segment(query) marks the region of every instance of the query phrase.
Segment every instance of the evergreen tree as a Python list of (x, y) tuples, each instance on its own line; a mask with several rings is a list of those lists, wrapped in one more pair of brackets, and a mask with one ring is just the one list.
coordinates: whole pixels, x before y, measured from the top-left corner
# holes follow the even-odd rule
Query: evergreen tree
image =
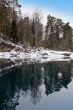
[(69, 24), (70, 23), (66, 23), (66, 24), (62, 22), (62, 20), (49, 15), (47, 18), (47, 23), (45, 31), (46, 35), (45, 38), (46, 36), (45, 40), (46, 38), (46, 42), (49, 42), (44, 44), (46, 45), (47, 43), (47, 47), (51, 49), (56, 49), (60, 50), (58, 49), (65, 50), (72, 50), (72, 29)]
[(11, 37), (15, 43), (16, 42), (18, 41), (17, 32), (17, 27), (16, 20), (12, 20), (11, 29)]

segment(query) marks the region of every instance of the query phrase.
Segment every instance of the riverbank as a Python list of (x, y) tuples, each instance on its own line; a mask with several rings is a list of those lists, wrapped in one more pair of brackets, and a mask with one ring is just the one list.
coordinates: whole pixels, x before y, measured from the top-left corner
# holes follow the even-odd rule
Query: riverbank
[(37, 48), (33, 47), (35, 48), (32, 48), (29, 46), (26, 47), (26, 45), (22, 45), (19, 43), (17, 44), (13, 43), (11, 39), (10, 40), (6, 39), (3, 37), (1, 37), (0, 40), (0, 59), (6, 59), (4, 60), (8, 59), (15, 63), (17, 61), (21, 61), (21, 60), (29, 62), (35, 62), (42, 63), (50, 61), (62, 61), (66, 60), (64, 61), (68, 60), (73, 59), (73, 52), (68, 52), (70, 51), (66, 52), (68, 51), (57, 51), (46, 49), (42, 47)]
[(30, 49), (26, 51), (25, 49), (21, 51), (15, 51), (15, 49), (10, 51), (11, 52), (0, 52), (0, 59), (10, 59), (11, 61), (20, 60), (25, 60), (33, 62), (40, 62), (41, 63), (51, 61), (56, 61), (60, 60), (58, 61), (64, 60), (73, 59), (73, 53), (72, 52), (60, 51), (56, 51), (40, 48), (36, 48), (38, 49)]

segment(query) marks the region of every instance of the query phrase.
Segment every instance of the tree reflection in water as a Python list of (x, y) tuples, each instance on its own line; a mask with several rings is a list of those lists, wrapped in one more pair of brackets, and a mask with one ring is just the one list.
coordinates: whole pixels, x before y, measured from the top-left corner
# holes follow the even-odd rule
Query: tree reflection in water
[(38, 63), (32, 64), (23, 64), (23, 65), (19, 67), (15, 67), (8, 71), (7, 72), (9, 73), (3, 73), (3, 72), (0, 74), (6, 74), (0, 77), (0, 110), (16, 110), (16, 106), (19, 105), (19, 101), (20, 95), (21, 94), (25, 96), (26, 96), (30, 95), (31, 99), (34, 105), (35, 104), (39, 101), (40, 101), (41, 95), (42, 97), (42, 92), (40, 88), (41, 85), (43, 84), (45, 87), (45, 95), (48, 95), (53, 93), (54, 92), (59, 92), (62, 87), (68, 88), (67, 87), (70, 82), (71, 82), (72, 76), (72, 62), (48, 62), (50, 63), (40, 64), (36, 64)]
[[(72, 77), (71, 70), (72, 68), (71, 63), (63, 62), (51, 62), (45, 65), (46, 67), (45, 66), (45, 71), (44, 84), (45, 84), (46, 92), (45, 91), (46, 95), (52, 94), (54, 92), (61, 91), (59, 90), (63, 87), (67, 88), (67, 86), (71, 81), (71, 75)], [(59, 75), (60, 74), (62, 75)]]

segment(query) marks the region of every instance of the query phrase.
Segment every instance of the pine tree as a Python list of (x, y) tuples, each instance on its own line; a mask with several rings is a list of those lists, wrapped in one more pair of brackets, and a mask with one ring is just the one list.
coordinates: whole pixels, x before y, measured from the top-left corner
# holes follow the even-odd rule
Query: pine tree
[(12, 20), (11, 29), (11, 37), (15, 43), (16, 42), (18, 41), (17, 32), (17, 27), (16, 20)]

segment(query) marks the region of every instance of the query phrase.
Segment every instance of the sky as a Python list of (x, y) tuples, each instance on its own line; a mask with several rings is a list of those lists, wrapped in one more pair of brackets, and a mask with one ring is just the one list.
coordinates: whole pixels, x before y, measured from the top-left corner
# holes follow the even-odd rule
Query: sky
[(19, 0), (19, 3), (22, 5), (21, 10), (22, 10), (22, 14), (26, 16), (26, 15), (31, 16), (32, 16), (32, 14), (38, 7), (38, 11), (39, 9), (41, 13), (43, 18), (42, 20), (44, 25), (46, 24), (47, 20), (47, 15), (49, 15), (49, 14), (56, 17), (61, 19), (65, 22), (68, 22), (69, 21), (71, 26), (73, 27), (73, 0)]

